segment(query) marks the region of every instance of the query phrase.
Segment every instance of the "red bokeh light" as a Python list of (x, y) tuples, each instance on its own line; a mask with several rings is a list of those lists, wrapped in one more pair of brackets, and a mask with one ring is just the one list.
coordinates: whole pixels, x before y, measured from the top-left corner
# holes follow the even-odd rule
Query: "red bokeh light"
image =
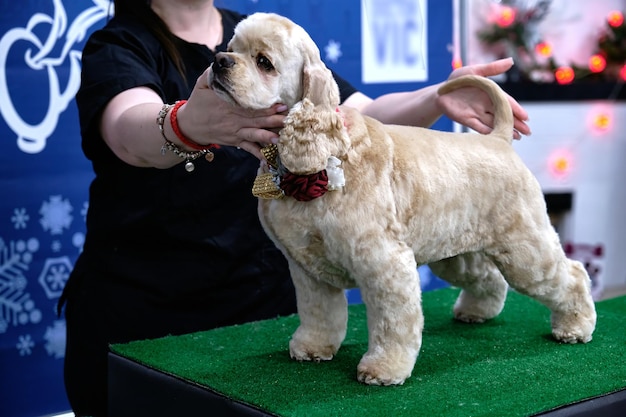
[(540, 42), (535, 46), (535, 50), (537, 54), (542, 56), (545, 57), (550, 57), (552, 54), (552, 47), (549, 43), (545, 42)]
[(605, 113), (598, 113), (600, 114), (596, 114), (593, 118), (593, 126), (599, 131), (605, 131), (609, 129), (611, 125), (611, 118), (609, 114)]
[(613, 105), (606, 102), (599, 102), (594, 104), (587, 114), (587, 124), (586, 122), (587, 131), (593, 134), (593, 136), (610, 138), (611, 136), (605, 135), (615, 130), (615, 110)]
[(552, 153), (548, 159), (548, 167), (553, 176), (561, 179), (567, 176), (571, 173), (573, 166), (573, 155), (569, 150), (565, 149), (556, 149)]
[(621, 26), (624, 22), (624, 18), (623, 14), (619, 11), (613, 11), (608, 14), (607, 19), (608, 24), (613, 27), (617, 27)]
[(565, 66), (561, 67), (560, 67), (555, 71), (555, 75), (556, 81), (560, 84), (569, 84), (573, 81), (575, 76), (574, 71), (571, 67)]
[(508, 27), (515, 21), (516, 15), (516, 9), (512, 7), (508, 6), (502, 6), (499, 10), (496, 19), (496, 24), (503, 28)]
[(606, 67), (606, 60), (602, 55), (596, 54), (592, 56), (591, 56), (589, 60), (589, 68), (591, 72), (597, 73), (603, 71)]

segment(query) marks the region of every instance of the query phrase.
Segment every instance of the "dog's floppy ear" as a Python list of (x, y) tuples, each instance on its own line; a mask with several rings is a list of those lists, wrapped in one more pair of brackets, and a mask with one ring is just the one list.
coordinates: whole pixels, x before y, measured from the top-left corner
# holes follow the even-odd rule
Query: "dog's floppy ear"
[(332, 75), (331, 71), (320, 62), (319, 64), (308, 64), (303, 67), (303, 97), (308, 99), (316, 106), (325, 106), (335, 108), (339, 105), (340, 98), (338, 86)]

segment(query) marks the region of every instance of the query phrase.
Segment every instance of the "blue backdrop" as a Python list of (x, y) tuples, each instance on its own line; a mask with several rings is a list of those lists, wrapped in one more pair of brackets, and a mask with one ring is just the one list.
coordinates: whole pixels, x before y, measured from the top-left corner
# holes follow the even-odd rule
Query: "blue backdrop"
[[(55, 306), (83, 243), (85, 216), (88, 206), (88, 187), (92, 177), (91, 167), (81, 151), (77, 112), (74, 100), (80, 77), (80, 54), (86, 38), (91, 32), (105, 24), (110, 8), (109, 0), (0, 0), (0, 267), (0, 416), (38, 416), (70, 409), (64, 393), (62, 371), (65, 343), (65, 320), (56, 316)], [(281, 0), (223, 0), (215, 3), (241, 12), (272, 11), (288, 16), (307, 29), (317, 43), (327, 64), (365, 93), (373, 97), (388, 92), (414, 89), (443, 80), (450, 73), (452, 28), (452, 2), (429, 0), (313, 0), (303, 1)], [(362, 82), (363, 39), (361, 19), (362, 3), (375, 23), (368, 39), (374, 47), (373, 59), (392, 66), (422, 65), (426, 75), (424, 81), (400, 81), (392, 75), (401, 74), (381, 67), (378, 76), (389, 74), (390, 80), (366, 84)], [(422, 274), (424, 289), (443, 285), (425, 269)], [(443, 118), (434, 128), (449, 130), (452, 123)], [(426, 41), (426, 51), (416, 46), (421, 38)], [(426, 15), (419, 15), (420, 4), (425, 4)], [(351, 302), (358, 301), (358, 293), (350, 293)]]

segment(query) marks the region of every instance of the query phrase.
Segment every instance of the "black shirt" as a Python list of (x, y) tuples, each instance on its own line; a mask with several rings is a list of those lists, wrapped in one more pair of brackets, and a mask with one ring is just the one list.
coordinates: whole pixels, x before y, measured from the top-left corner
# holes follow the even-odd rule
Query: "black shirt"
[[(244, 16), (220, 8), (224, 28), (223, 41), (213, 52), (205, 46), (180, 40), (179, 44), (186, 71), (183, 78), (151, 32), (139, 22), (116, 16), (103, 29), (93, 33), (83, 51), (82, 84), (77, 96), (84, 154), (92, 161), (96, 176), (91, 186), (85, 246), (67, 287), (75, 287), (97, 283), (111, 288), (111, 302), (118, 303), (121, 310), (126, 303), (138, 311), (150, 311), (150, 320), (171, 320), (169, 325), (162, 323), (147, 331), (145, 337), (157, 336), (168, 326), (166, 333), (178, 333), (269, 317), (295, 311), (295, 302), (285, 260), (262, 230), (257, 215), (257, 201), (251, 192), (259, 161), (247, 152), (231, 147), (217, 148), (213, 162), (195, 160), (196, 169), (190, 174), (179, 164), (169, 169), (139, 168), (124, 163), (108, 148), (99, 132), (99, 116), (108, 101), (123, 90), (145, 85), (156, 91), (166, 103), (188, 98), (197, 79), (214, 60), (215, 52), (225, 50), (235, 26)], [(357, 90), (337, 76), (343, 100)], [(193, 315), (201, 316), (203, 322), (177, 325), (176, 320)], [(156, 135), (153, 146), (160, 149), (164, 140)], [(68, 290), (69, 303), (73, 292)]]

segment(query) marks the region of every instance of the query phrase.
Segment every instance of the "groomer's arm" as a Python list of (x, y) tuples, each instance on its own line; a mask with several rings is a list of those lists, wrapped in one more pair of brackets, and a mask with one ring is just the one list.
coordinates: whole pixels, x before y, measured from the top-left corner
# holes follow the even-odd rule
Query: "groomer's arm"
[(436, 105), (438, 84), (421, 89), (408, 92), (404, 92), (392, 93), (381, 96), (374, 100), (361, 93), (358, 92), (348, 97), (343, 104), (349, 106), (356, 108), (364, 114), (373, 117), (386, 124), (392, 124), (409, 125), (427, 127), (432, 125), (442, 114), (441, 109)]
[[(450, 119), (475, 130), (480, 133), (488, 133), (492, 130), (493, 122), (493, 106), (485, 92), (474, 88), (463, 88), (442, 96), (438, 95), (437, 91), (440, 84), (436, 84), (419, 90), (384, 95), (374, 100), (358, 92), (350, 96), (343, 104), (349, 106), (355, 107), (363, 113), (379, 120), (384, 123), (399, 124), (429, 127), (443, 114), (447, 115)], [(488, 77), (506, 72), (514, 64), (511, 58), (494, 61), (486, 64), (480, 64), (458, 68), (451, 73), (449, 79), (471, 74)], [(523, 135), (530, 135), (531, 131), (527, 123), (528, 114), (518, 102), (509, 96), (509, 101), (513, 110), (515, 122), (513, 136), (518, 139)]]

